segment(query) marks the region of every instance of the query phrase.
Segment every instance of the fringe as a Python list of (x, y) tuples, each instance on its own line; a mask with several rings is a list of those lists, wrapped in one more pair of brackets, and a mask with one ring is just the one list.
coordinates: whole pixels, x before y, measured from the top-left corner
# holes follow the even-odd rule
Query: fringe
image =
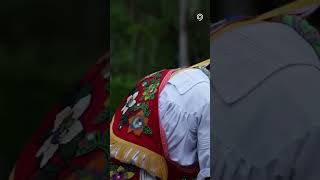
[(119, 138), (114, 134), (112, 129), (114, 120), (113, 118), (111, 123), (110, 130), (110, 157), (118, 160), (123, 163), (132, 164), (142, 169), (143, 169), (151, 175), (155, 177), (159, 177), (160, 179), (165, 180), (168, 178), (168, 169), (166, 161), (164, 157), (156, 153), (138, 145), (132, 143)]
[(139, 180), (156, 180), (156, 178), (152, 176), (142, 169), (140, 169), (140, 176)]

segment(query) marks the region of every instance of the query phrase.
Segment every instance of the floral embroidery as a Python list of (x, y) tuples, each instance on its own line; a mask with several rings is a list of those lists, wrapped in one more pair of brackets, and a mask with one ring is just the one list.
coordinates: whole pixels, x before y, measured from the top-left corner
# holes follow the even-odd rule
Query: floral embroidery
[(144, 81), (142, 84), (143, 88), (144, 87), (148, 86), (148, 81)]
[[(148, 103), (137, 103), (136, 105), (131, 108), (129, 108), (129, 111), (136, 111), (140, 109), (139, 113), (140, 112), (146, 119), (150, 114), (150, 111), (148, 111), (149, 106)], [(123, 125), (130, 125), (131, 122), (128, 122), (130, 121), (129, 116), (128, 114), (125, 114), (120, 117), (120, 121), (118, 127), (120, 129), (124, 128), (123, 127)], [(147, 128), (141, 127), (145, 129), (145, 131), (142, 131), (146, 134), (153, 134), (149, 132), (152, 132), (150, 128)], [(132, 121), (133, 116), (132, 118), (131, 116), (131, 121)], [(136, 117), (138, 115), (137, 113)], [(133, 127), (132, 129), (134, 129)], [(135, 132), (134, 134), (136, 134)], [(140, 132), (139, 134), (141, 134)]]
[(139, 91), (136, 91), (136, 92), (128, 97), (126, 103), (121, 110), (122, 114), (125, 114), (129, 108), (136, 104), (136, 100), (135, 100), (139, 93)]
[(41, 147), (36, 154), (36, 158), (42, 156), (40, 164), (41, 169), (51, 158), (59, 148), (59, 145), (66, 144), (75, 138), (83, 129), (83, 127), (79, 119), (89, 105), (91, 99), (91, 95), (88, 95), (79, 100), (77, 104), (75, 104), (72, 108), (68, 106), (55, 116), (56, 118), (54, 124), (54, 128), (51, 132), (51, 136), (47, 139)]
[(110, 171), (110, 179), (113, 180), (124, 180), (131, 179), (134, 175), (134, 173), (126, 170), (126, 169), (121, 166), (120, 165), (116, 171)]
[(148, 117), (150, 115), (149, 106), (148, 102), (144, 102), (146, 103), (139, 103), (134, 106), (131, 110), (132, 111), (136, 111), (140, 109), (141, 109), (146, 117)]
[(142, 84), (143, 88), (144, 86), (144, 91), (140, 99), (141, 100), (142, 100), (146, 101), (150, 99), (153, 100), (154, 98), (155, 93), (156, 93), (158, 88), (160, 84), (160, 82), (159, 78), (161, 78), (161, 74), (159, 72), (154, 75), (154, 76), (155, 77), (150, 80), (150, 82), (151, 82), (149, 86), (148, 87), (149, 82), (148, 81), (144, 81)]
[[(145, 125), (147, 127), (148, 120), (149, 119), (145, 117), (143, 111), (139, 111), (136, 115), (131, 117), (130, 119), (129, 117), (129, 122), (128, 133), (129, 133), (133, 132), (135, 135), (140, 136), (143, 131), (144, 133), (144, 129)], [(150, 129), (150, 128), (146, 128), (149, 129)]]
[[(139, 136), (143, 133), (148, 135), (152, 134), (151, 128), (147, 126), (148, 120), (150, 113), (148, 100), (153, 100), (160, 84), (161, 78), (161, 72), (156, 72), (151, 75), (147, 76), (141, 83), (141, 87), (137, 87), (132, 90), (129, 97), (128, 97), (124, 106), (122, 107), (121, 112), (120, 120), (118, 126), (119, 129), (122, 129), (124, 125), (128, 125), (128, 133), (132, 133)], [(142, 94), (138, 100), (137, 98), (139, 94)]]
[(158, 87), (160, 83), (156, 83), (158, 84), (151, 84), (149, 87), (145, 88), (141, 98), (142, 100), (146, 101), (150, 99), (152, 99), (150, 100), (154, 99), (154, 95), (157, 91), (157, 87)]

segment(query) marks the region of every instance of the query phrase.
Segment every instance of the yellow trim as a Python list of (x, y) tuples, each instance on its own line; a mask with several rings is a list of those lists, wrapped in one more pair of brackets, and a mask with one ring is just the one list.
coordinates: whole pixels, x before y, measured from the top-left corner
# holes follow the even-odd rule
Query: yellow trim
[(210, 59), (208, 59), (206, 60), (201, 62), (191, 66), (189, 67), (192, 68), (199, 66), (206, 65), (210, 64)]
[(255, 23), (278, 16), (282, 15), (287, 14), (302, 7), (308, 6), (320, 3), (320, 0), (297, 0), (281, 7), (277, 8), (273, 10), (263, 14), (253, 19), (248, 20), (244, 21), (240, 21), (235, 23), (233, 23), (216, 31), (211, 32), (210, 34), (211, 40), (215, 39), (222, 33), (241, 26), (250, 24)]
[(143, 169), (149, 173), (150, 174), (158, 177), (162, 179), (163, 180), (167, 180), (168, 176), (168, 169), (166, 161), (164, 157), (154, 152), (143, 147), (130, 142), (124, 140), (118, 137), (114, 134), (113, 129), (114, 118), (113, 116), (110, 126), (110, 153), (111, 157), (116, 159), (120, 161), (121, 162), (129, 164), (133, 164), (138, 167)]
[(188, 69), (194, 68), (194, 67), (206, 65), (210, 64), (210, 59), (208, 59), (206, 60), (201, 62), (194, 65), (190, 66), (186, 68), (183, 68), (173, 73), (172, 76), (173, 76), (179, 73)]

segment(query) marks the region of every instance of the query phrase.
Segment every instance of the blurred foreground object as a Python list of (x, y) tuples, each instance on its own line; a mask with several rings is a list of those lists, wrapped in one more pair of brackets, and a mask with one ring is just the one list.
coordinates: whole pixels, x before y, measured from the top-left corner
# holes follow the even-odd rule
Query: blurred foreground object
[(109, 173), (107, 171), (107, 163), (109, 148), (109, 122), (110, 118), (109, 97), (109, 56), (107, 53), (94, 65), (89, 70), (80, 82), (77, 88), (53, 109), (44, 120), (43, 123), (23, 149), (12, 173), (10, 179), (14, 180), (37, 179), (67, 179), (72, 180), (89, 178), (90, 179), (105, 179)]
[(227, 180), (319, 180), (320, 174), (318, 170), (320, 159), (315, 153), (320, 150), (320, 114), (318, 109), (320, 102), (320, 70), (320, 34), (305, 18), (320, 4), (320, 0), (299, 0), (260, 15), (222, 23), (211, 31), (211, 57), (214, 61), (211, 92), (214, 106), (211, 110), (213, 114), (213, 146), (215, 158), (213, 172), (213, 179)]

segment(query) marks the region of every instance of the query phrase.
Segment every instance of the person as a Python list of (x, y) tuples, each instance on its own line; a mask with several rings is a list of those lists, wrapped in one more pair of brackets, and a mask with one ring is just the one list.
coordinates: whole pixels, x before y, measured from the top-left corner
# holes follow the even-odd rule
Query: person
[(320, 38), (318, 30), (306, 21), (307, 16), (319, 7), (320, 1), (302, 1), (292, 2), (274, 10), (259, 15), (248, 12), (236, 12), (244, 17), (222, 21), (214, 26), (211, 33), (211, 58), (214, 62), (211, 71), (211, 89), (212, 99), (211, 114), (214, 120), (211, 124), (213, 129), (212, 134), (213, 142), (211, 152), (214, 158), (211, 175), (213, 179), (226, 180), (315, 180), (320, 178), (320, 174), (318, 170), (320, 160), (320, 156), (316, 155), (320, 148), (320, 114), (318, 109), (320, 101), (320, 77), (319, 46)]
[[(118, 166), (114, 166), (111, 175), (111, 179), (129, 179), (128, 177), (135, 179), (171, 179), (196, 178), (200, 180), (210, 177), (210, 98), (209, 61), (205, 61), (189, 68), (182, 68), (171, 70), (163, 70), (150, 75), (141, 80), (132, 91), (129, 96), (125, 98), (115, 113), (110, 129), (110, 157), (118, 162)], [(125, 168), (120, 163), (135, 165), (136, 170), (129, 170), (129, 168)], [(119, 171), (119, 167), (123, 170)]]

